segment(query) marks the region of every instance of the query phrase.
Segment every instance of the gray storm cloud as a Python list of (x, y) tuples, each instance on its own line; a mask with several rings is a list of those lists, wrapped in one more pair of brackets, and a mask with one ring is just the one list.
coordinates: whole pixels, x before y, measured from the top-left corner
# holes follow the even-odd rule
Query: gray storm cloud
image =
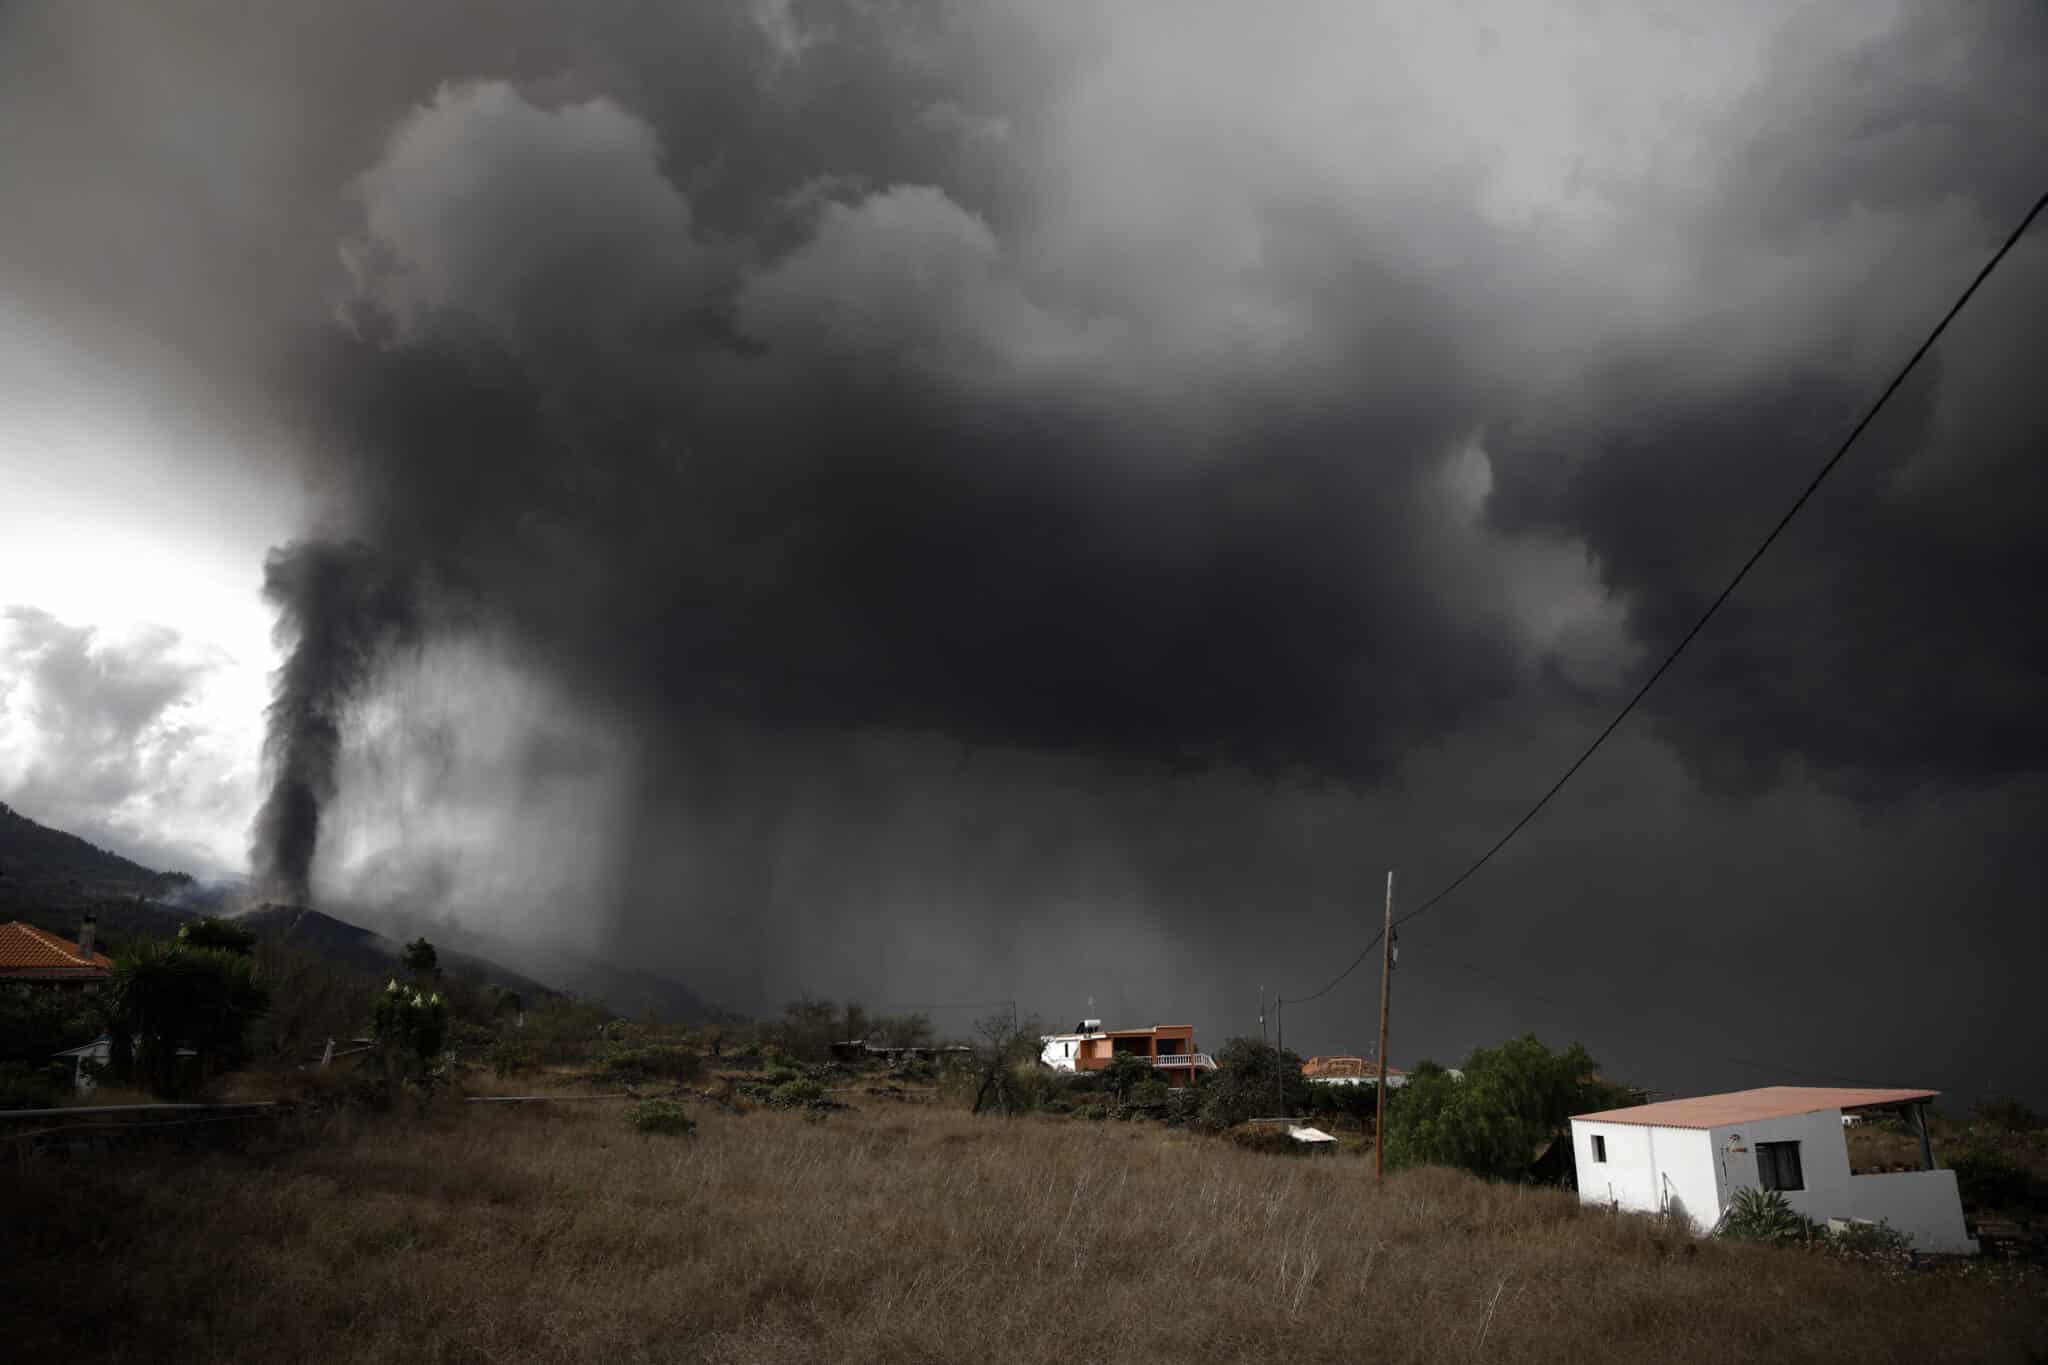
[[(193, 402), (259, 414), (328, 508), (311, 555), (345, 542), (465, 603), (462, 627), (419, 626), (428, 647), (461, 652), (486, 632), (539, 729), (562, 716), (619, 770), (598, 822), (571, 818), (591, 779), (522, 760), (515, 706), (426, 788), (500, 815), (595, 888), (575, 913), (735, 998), (771, 999), (858, 960), (861, 989), (895, 991), (958, 962), (1018, 990), (1166, 995), (1161, 977), (1211, 980), (1189, 926), (1225, 945), (1349, 940), (1351, 888), (1386, 860), (1440, 879), (1506, 820), (1710, 596), (2031, 196), (2048, 117), (2030, 90), (2048, 38), (2035, 5), (1592, 6), (1559, 23), (1519, 6), (1092, 7), (763, 5), (682, 11), (526, 7), (432, 26), (406, 8), (295, 39), (281, 16), (250, 21), (237, 47), (273, 58), (246, 84), (214, 92), (200, 40), (169, 64), (190, 126), (210, 131), (185, 153), (138, 134), (164, 94), (120, 87), (118, 49), (49, 9), (10, 21), (45, 52), (98, 51), (117, 118), (58, 127), (0, 150), (80, 203), (103, 201), (122, 166), (164, 217), (240, 173), (210, 229), (123, 256), (125, 292), (104, 289), (65, 247), (110, 233), (44, 206), (2, 252), (26, 307), (84, 335), (126, 318), (147, 339), (204, 319), (175, 363)], [(2041, 247), (2030, 243), (1651, 708), (1626, 770), (1670, 792), (1671, 864), (1720, 865), (1738, 828), (1763, 858), (1861, 868), (1932, 799), (2026, 803), (2047, 752), (2042, 633), (2012, 590), (2047, 568), (2027, 507), (2038, 485)], [(345, 593), (330, 616), (299, 615), (278, 717), (315, 716), (312, 764), (278, 763), (314, 808), (337, 790), (349, 836), (329, 873), (463, 901), (451, 861), (375, 849), (374, 787), (406, 725), (350, 727), (408, 673)], [(1577, 867), (1648, 818), (1588, 795), (1583, 814), (1475, 924), (1497, 927), (1526, 902), (1624, 927), (1649, 910)], [(1801, 942), (1826, 946), (1871, 885), (1860, 870), (1784, 912)], [(1759, 839), (1744, 801), (1808, 815), (1815, 844)], [(322, 855), (266, 814), (262, 843), (317, 880)], [(1092, 924), (1123, 949), (1122, 978), (1080, 952)], [(147, 169), (168, 154), (212, 168), (189, 187)], [(1659, 968), (1706, 973), (1707, 952), (1670, 941)], [(9, 110), (56, 107), (26, 69)], [(1712, 904), (1706, 872), (1666, 902)]]

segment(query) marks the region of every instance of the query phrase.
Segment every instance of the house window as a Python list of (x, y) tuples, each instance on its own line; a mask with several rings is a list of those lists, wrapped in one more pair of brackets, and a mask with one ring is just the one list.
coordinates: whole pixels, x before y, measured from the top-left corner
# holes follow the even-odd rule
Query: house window
[(1760, 1187), (1766, 1190), (1800, 1190), (1804, 1188), (1798, 1141), (1779, 1142), (1760, 1142), (1756, 1144)]
[(1605, 1163), (1607, 1159), (1606, 1145), (1604, 1135), (1593, 1135), (1592, 1143), (1593, 1160), (1597, 1163)]

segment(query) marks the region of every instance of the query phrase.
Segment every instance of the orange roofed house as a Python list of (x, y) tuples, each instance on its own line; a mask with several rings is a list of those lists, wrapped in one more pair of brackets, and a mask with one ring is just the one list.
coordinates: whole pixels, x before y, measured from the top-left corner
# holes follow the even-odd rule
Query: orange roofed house
[(1216, 1070), (1214, 1059), (1196, 1048), (1193, 1025), (1156, 1025), (1145, 1028), (1104, 1030), (1100, 1019), (1082, 1020), (1072, 1032), (1042, 1036), (1041, 1062), (1055, 1071), (1073, 1072), (1105, 1069), (1116, 1055), (1136, 1055), (1158, 1070), (1171, 1087), (1187, 1086), (1195, 1072)]
[(95, 920), (89, 915), (85, 917), (76, 943), (19, 920), (0, 925), (0, 986), (19, 989), (44, 988), (87, 992), (95, 990), (112, 976), (113, 961), (94, 950)]
[[(1302, 1077), (1313, 1083), (1336, 1085), (1372, 1085), (1378, 1083), (1379, 1066), (1370, 1059), (1354, 1056), (1315, 1056), (1302, 1065)], [(1408, 1081), (1408, 1071), (1390, 1064), (1385, 1069), (1389, 1089), (1402, 1088)]]

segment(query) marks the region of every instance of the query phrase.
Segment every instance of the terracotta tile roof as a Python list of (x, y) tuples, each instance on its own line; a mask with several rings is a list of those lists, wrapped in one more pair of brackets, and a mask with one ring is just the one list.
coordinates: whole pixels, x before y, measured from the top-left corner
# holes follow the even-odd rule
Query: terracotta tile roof
[(113, 968), (112, 959), (96, 951), (89, 961), (79, 955), (77, 944), (29, 924), (16, 921), (0, 925), (0, 977), (16, 980), (59, 980), (92, 979), (104, 976)]
[(1590, 1121), (1664, 1127), (1700, 1129), (1820, 1112), (1930, 1100), (1940, 1093), (1934, 1090), (1778, 1086), (1674, 1100), (1573, 1116), (1573, 1122)]

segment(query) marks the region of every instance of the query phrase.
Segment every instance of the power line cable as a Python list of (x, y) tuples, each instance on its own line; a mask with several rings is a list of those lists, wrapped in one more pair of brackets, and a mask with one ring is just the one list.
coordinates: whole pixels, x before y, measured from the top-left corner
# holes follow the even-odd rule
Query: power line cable
[[(1396, 928), (1424, 914), (1449, 897), (1506, 846), (1537, 816), (1616, 730), (1706, 626), (1843, 458), (1993, 271), (2020, 240), (2048, 204), (2048, 192), (2037, 200), (1790, 506), (1711, 603), (1636, 692), (1543, 795), (1490, 847), (1439, 891), (1395, 921)], [(1383, 937), (1383, 930), (1329, 983), (1313, 994), (1284, 1000), (1288, 1003), (1307, 1003), (1330, 993), (1361, 965)]]
[(1492, 846), (1441, 890), (1396, 920), (1397, 927), (1419, 917), (1450, 896), (1513, 839), (1547, 805), (1615, 731), (1695, 639), (1798, 514), (2001, 261), (2021, 239), (2048, 202), (2045, 192), (2034, 204), (1814, 476), (1791, 505), (1684, 636), (1606, 726), (1543, 795)]

